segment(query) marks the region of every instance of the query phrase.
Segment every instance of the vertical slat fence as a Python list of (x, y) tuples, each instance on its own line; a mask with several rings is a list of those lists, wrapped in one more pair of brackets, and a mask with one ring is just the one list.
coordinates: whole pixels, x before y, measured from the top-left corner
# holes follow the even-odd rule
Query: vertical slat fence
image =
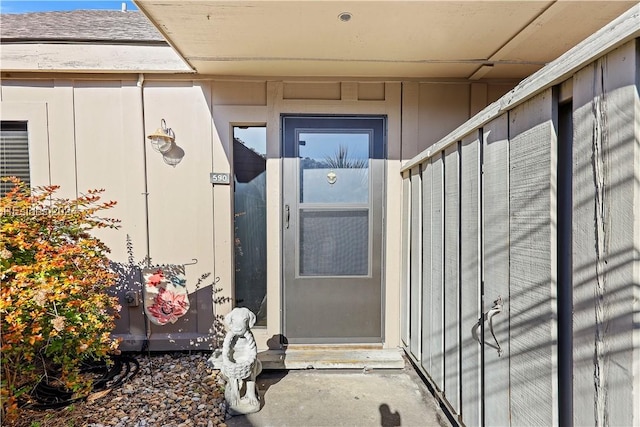
[[(509, 408), (510, 402), (509, 362), (510, 352), (509, 327), (509, 198), (509, 163), (508, 114), (502, 114), (484, 126), (482, 130), (483, 135), (482, 194), (481, 234), (482, 248), (482, 274), (483, 292), (482, 312), (486, 314), (498, 297), (502, 297), (502, 312), (494, 317), (494, 333), (503, 353), (499, 356), (495, 348), (489, 347), (483, 349), (484, 386), (483, 401), (485, 421), (487, 425), (509, 425), (509, 412), (505, 410), (498, 411), (493, 408)], [(486, 339), (492, 340), (491, 330), (483, 330)]]
[[(407, 243), (404, 263), (409, 263), (403, 314), (411, 326), (406, 351), (433, 386), (445, 406), (461, 424), (489, 426), (573, 425), (640, 425), (640, 313), (636, 305), (640, 298), (640, 50), (637, 40), (630, 40), (556, 79), (510, 105), (521, 94), (509, 94), (475, 119), (443, 140), (408, 164), (404, 171), (405, 228)], [(574, 129), (570, 155), (562, 154), (562, 162), (572, 161), (571, 185), (562, 184), (563, 191), (570, 190), (572, 204), (558, 204), (559, 144), (567, 144), (566, 136), (558, 139), (561, 103), (564, 112), (570, 104), (574, 113), (562, 115), (564, 129)], [(559, 408), (561, 392), (571, 392), (572, 408)], [(574, 346), (563, 346), (559, 353), (559, 338), (566, 339), (568, 330)], [(558, 270), (567, 271), (573, 271), (558, 284)], [(559, 286), (572, 286), (571, 292), (559, 292)]]
[(480, 347), (471, 334), (471, 328), (476, 322), (480, 315), (480, 286), (481, 282), (480, 271), (480, 157), (481, 143), (478, 131), (462, 139), (460, 153), (461, 157), (460, 168), (461, 177), (460, 190), (461, 197), (460, 222), (460, 334), (461, 360), (460, 384), (461, 392), (461, 415), (469, 425), (480, 425), (481, 415)]
[(556, 135), (555, 130), (556, 110), (551, 88), (509, 111), (509, 233), (510, 250), (509, 297), (510, 349), (511, 423), (516, 426), (541, 425), (553, 425), (557, 417), (557, 378), (554, 374), (557, 367), (556, 321), (557, 317), (556, 245), (555, 172)]
[[(412, 210), (411, 221), (411, 225), (412, 235), (410, 248), (412, 261), (411, 265), (410, 300), (415, 304), (422, 300), (422, 273), (420, 265), (422, 246), (421, 233), (422, 204), (420, 203), (421, 195), (421, 183), (420, 168), (416, 167), (411, 172), (411, 206)], [(410, 340), (411, 352), (420, 358), (421, 352), (421, 320), (423, 314), (421, 310), (416, 310), (411, 312), (410, 319)]]
[(459, 260), (460, 232), (460, 199), (459, 166), (460, 161), (458, 144), (454, 144), (444, 151), (445, 172), (444, 193), (445, 206), (444, 211), (445, 220), (444, 237), (444, 335), (445, 350), (444, 355), (444, 372), (445, 376), (444, 387), (444, 393), (448, 401), (455, 410), (459, 413), (460, 381), (460, 338), (459, 317), (460, 313)]
[(573, 341), (574, 425), (640, 425), (640, 151), (640, 103), (638, 93), (638, 45), (633, 41), (580, 71), (573, 80), (574, 133), (573, 218), (573, 278), (574, 336)]

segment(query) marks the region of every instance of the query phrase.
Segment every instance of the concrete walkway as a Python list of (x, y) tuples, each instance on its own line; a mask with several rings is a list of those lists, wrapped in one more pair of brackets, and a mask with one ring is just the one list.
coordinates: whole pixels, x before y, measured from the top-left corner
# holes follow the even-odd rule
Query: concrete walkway
[(226, 421), (228, 427), (287, 427), (354, 426), (360, 427), (377, 426), (389, 427), (396, 426), (422, 427), (431, 426), (452, 426), (448, 419), (411, 366), (407, 366), (403, 369), (383, 369), (366, 371), (344, 370), (297, 370), (263, 371), (257, 380), (262, 408), (258, 413), (234, 417)]

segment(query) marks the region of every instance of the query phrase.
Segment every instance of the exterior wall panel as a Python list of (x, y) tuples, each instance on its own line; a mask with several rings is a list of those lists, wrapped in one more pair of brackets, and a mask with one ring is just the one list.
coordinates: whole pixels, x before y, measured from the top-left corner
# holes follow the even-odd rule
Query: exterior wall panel
[(484, 420), (487, 425), (510, 425), (510, 372), (509, 265), (510, 238), (509, 231), (509, 155), (508, 122), (507, 114), (503, 114), (485, 125), (482, 129), (483, 134), (482, 165), (482, 216), (481, 220), (482, 264), (481, 313), (487, 313), (493, 306), (494, 301), (501, 297), (503, 302), (502, 313), (497, 314), (493, 319), (494, 332), (503, 352), (502, 356), (498, 354), (487, 321), (483, 322), (479, 334), (492, 346), (486, 345), (482, 347), (483, 356), (484, 382), (483, 386)]
[(470, 332), (480, 316), (480, 285), (481, 281), (480, 272), (480, 176), (481, 144), (478, 131), (462, 139), (460, 151), (460, 171), (461, 175), (460, 186), (461, 201), (460, 212), (460, 348), (461, 366), (460, 381), (461, 393), (460, 412), (468, 425), (480, 425), (481, 417), (481, 408), (480, 347), (473, 337)]
[[(32, 169), (37, 169), (39, 176), (32, 182), (38, 185), (50, 184), (60, 186), (59, 194), (64, 197), (73, 198), (77, 195), (75, 161), (75, 144), (73, 93), (73, 80), (47, 80), (34, 81), (26, 80), (3, 80), (1, 89), (3, 102), (12, 103), (43, 103), (45, 114), (39, 130), (33, 129), (34, 121), (29, 131), (43, 132), (46, 136), (46, 147), (40, 146), (34, 150), (34, 155), (43, 158), (39, 162), (42, 166)], [(7, 120), (10, 113), (16, 107), (4, 107), (2, 111), (2, 118)], [(51, 143), (55, 144), (55, 150), (48, 147)]]
[[(410, 306), (419, 307), (419, 303), (422, 299), (422, 253), (422, 241), (421, 237), (422, 233), (422, 225), (420, 220), (422, 216), (422, 207), (421, 198), (422, 194), (420, 168), (416, 168), (412, 170), (411, 179), (411, 199), (412, 217), (411, 230), (411, 250)], [(415, 358), (421, 360), (422, 310), (416, 309), (411, 311), (410, 330), (410, 349)]]
[[(395, 348), (400, 344), (399, 331), (400, 307), (397, 281), (400, 276), (401, 263), (400, 258), (400, 249), (402, 242), (400, 223), (402, 219), (402, 193), (395, 190), (401, 188), (402, 182), (400, 170), (401, 166), (400, 158), (402, 135), (401, 105), (402, 99), (402, 88), (400, 83), (386, 82), (385, 90), (384, 112), (377, 114), (385, 114), (387, 118), (387, 141), (386, 184), (385, 229), (386, 237), (384, 253), (384, 281), (385, 285), (384, 294), (384, 322), (385, 328), (384, 332), (385, 348)], [(357, 103), (365, 106), (369, 104), (382, 104), (378, 101), (366, 101)]]
[(403, 82), (403, 119), (403, 130), (402, 159), (408, 159), (427, 149), (485, 107), (499, 98), (515, 86), (516, 82), (510, 83), (471, 83)]
[(557, 287), (555, 198), (556, 172), (556, 113), (551, 89), (541, 94), (509, 112), (510, 168), (509, 182), (510, 240), (510, 307), (511, 419), (512, 425), (556, 425), (558, 421), (556, 404), (557, 398), (557, 338), (556, 334), (557, 304), (556, 297)]
[(10, 121), (27, 121), (28, 130), (29, 169), (30, 177), (30, 184), (33, 186), (49, 184), (49, 135), (47, 131), (47, 104), (43, 102), (12, 102), (8, 101), (0, 103), (0, 107), (2, 110), (2, 119)]
[[(411, 307), (409, 294), (410, 290), (411, 250), (411, 239), (405, 238), (402, 247), (402, 258), (403, 262), (401, 272), (401, 277), (400, 300), (402, 307)], [(410, 347), (411, 343), (410, 338), (410, 317), (413, 310), (406, 310), (401, 315), (400, 328), (401, 326), (400, 336), (406, 347)], [(411, 207), (411, 197), (408, 196), (411, 192), (411, 181), (409, 177), (403, 180), (403, 208), (404, 212), (409, 212)], [(408, 237), (411, 235), (411, 225), (410, 216), (406, 215), (402, 217), (402, 235)], [(403, 174), (410, 176), (410, 171)]]
[(74, 83), (73, 96), (73, 112), (75, 123), (75, 161), (77, 188), (80, 193), (89, 189), (102, 188), (107, 190), (104, 194), (105, 199), (118, 201), (117, 205), (106, 214), (122, 220), (122, 227), (119, 231), (107, 230), (100, 230), (96, 232), (111, 250), (112, 261), (127, 262), (126, 244), (126, 236), (129, 235), (139, 259), (143, 258), (146, 247), (144, 177), (144, 170), (138, 166), (143, 161), (144, 137), (141, 126), (140, 99), (141, 95), (135, 87), (135, 82), (112, 81), (99, 83), (82, 81)]
[(638, 124), (639, 120), (638, 83), (638, 47), (634, 40), (583, 69), (574, 77), (573, 98), (575, 131), (573, 156), (574, 164), (573, 262), (574, 350), (574, 425), (638, 425), (640, 421), (640, 381), (638, 369), (640, 354), (638, 335), (638, 292), (640, 281), (638, 266), (640, 242), (638, 192), (640, 173)]
[(218, 81), (212, 84), (212, 102), (216, 105), (241, 106), (245, 107), (250, 106), (267, 106), (267, 93), (266, 82), (258, 81)]
[(423, 314), (421, 327), (422, 333), (421, 337), (422, 357), (420, 360), (421, 366), (428, 372), (432, 372), (433, 325), (430, 315), (432, 308), (433, 281), (432, 274), (432, 263), (433, 255), (432, 251), (433, 231), (432, 217), (433, 213), (432, 206), (432, 198), (433, 166), (430, 162), (426, 162), (423, 166), (422, 175), (422, 190), (423, 188), (422, 200), (423, 205), (422, 228), (422, 301), (412, 305), (412, 310), (421, 310)]
[(366, 83), (362, 82), (357, 84), (357, 92), (358, 94), (357, 99), (367, 101), (382, 101), (386, 99), (385, 90), (385, 83), (381, 82), (376, 82)]
[(439, 140), (469, 118), (470, 104), (470, 84), (452, 84), (424, 83), (419, 85), (419, 137), (420, 145), (417, 150), (421, 151)]
[[(175, 168), (164, 163), (162, 156), (147, 143), (146, 148), (149, 213), (148, 217), (151, 257), (153, 264), (187, 264), (197, 258), (198, 264), (186, 266), (187, 289), (190, 294), (191, 306), (190, 312), (174, 324), (160, 327), (152, 327), (151, 349), (163, 350), (172, 345), (186, 347), (190, 345), (206, 349), (212, 345), (209, 335), (213, 322), (212, 282), (219, 276), (220, 280), (217, 286), (229, 289), (231, 280), (230, 255), (227, 251), (232, 247), (230, 201), (229, 195), (214, 201), (209, 175), (212, 170), (212, 146), (213, 142), (211, 116), (208, 99), (210, 87), (197, 83), (185, 82), (180, 85), (159, 83), (148, 83), (144, 89), (145, 112), (145, 127), (147, 135), (157, 128), (162, 118), (166, 120), (168, 126), (174, 130), (177, 144), (185, 150), (184, 159)], [(214, 218), (228, 234), (222, 234), (214, 240)], [(215, 258), (214, 247), (221, 239), (226, 251)], [(199, 278), (204, 274), (210, 274), (209, 278), (196, 288)]]
[(444, 385), (445, 396), (456, 412), (460, 412), (460, 295), (459, 259), (460, 233), (460, 155), (458, 145), (453, 145), (444, 151), (445, 170), (444, 197), (444, 215), (445, 219), (444, 234), (444, 307), (445, 380)]
[(429, 313), (431, 324), (431, 333), (432, 341), (430, 346), (431, 354), (431, 377), (438, 388), (442, 391), (444, 390), (444, 364), (445, 360), (444, 347), (444, 159), (441, 152), (431, 161), (432, 173), (432, 194), (431, 205), (432, 209), (431, 222), (432, 233), (431, 260), (431, 308)]

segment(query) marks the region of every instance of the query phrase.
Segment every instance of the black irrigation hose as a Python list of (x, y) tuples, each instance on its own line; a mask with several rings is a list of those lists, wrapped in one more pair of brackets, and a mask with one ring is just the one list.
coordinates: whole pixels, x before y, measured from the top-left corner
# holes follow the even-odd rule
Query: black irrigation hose
[[(81, 369), (81, 373), (92, 373), (102, 375), (93, 381), (92, 392), (110, 389), (115, 389), (131, 379), (139, 372), (140, 368), (138, 360), (131, 356), (120, 355), (118, 356), (112, 356), (113, 364), (109, 369), (105, 360), (92, 361), (84, 363)], [(25, 408), (40, 410), (61, 408), (72, 404), (76, 402), (85, 400), (88, 396), (84, 396), (72, 399), (73, 393), (66, 389), (48, 384), (45, 378), (35, 386), (30, 395), (32, 402), (20, 405)]]

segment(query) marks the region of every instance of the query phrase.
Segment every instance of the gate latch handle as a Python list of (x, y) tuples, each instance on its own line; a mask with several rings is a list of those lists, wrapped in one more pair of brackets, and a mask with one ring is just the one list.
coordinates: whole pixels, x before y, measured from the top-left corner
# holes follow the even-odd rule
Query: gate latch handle
[(484, 343), (491, 347), (496, 349), (499, 357), (502, 355), (503, 351), (500, 345), (494, 332), (493, 325), (493, 317), (498, 314), (502, 312), (503, 302), (501, 296), (498, 296), (498, 299), (494, 301), (494, 306), (490, 310), (483, 314), (483, 315), (473, 327), (472, 330), (472, 336), (478, 343), (482, 345), (482, 340), (478, 335), (478, 331), (480, 327), (484, 322), (488, 320), (490, 332), (495, 342), (495, 345), (491, 343)]
[(289, 229), (290, 215), (290, 208), (288, 204), (286, 205), (285, 206), (285, 229)]

